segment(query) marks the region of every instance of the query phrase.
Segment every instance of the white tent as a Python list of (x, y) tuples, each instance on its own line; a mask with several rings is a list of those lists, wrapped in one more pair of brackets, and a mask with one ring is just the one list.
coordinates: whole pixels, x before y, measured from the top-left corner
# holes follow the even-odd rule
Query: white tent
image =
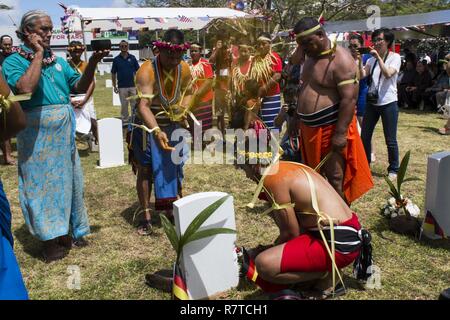
[(252, 16), (244, 12), (226, 8), (181, 8), (69, 8), (75, 12), (68, 21), (68, 26), (71, 32), (76, 31), (90, 31), (98, 28), (103, 31), (112, 30), (139, 30), (146, 27), (150, 30), (165, 30), (173, 28), (188, 30), (199, 30), (203, 29), (210, 23), (216, 19), (220, 18), (224, 19), (243, 18), (250, 18)]

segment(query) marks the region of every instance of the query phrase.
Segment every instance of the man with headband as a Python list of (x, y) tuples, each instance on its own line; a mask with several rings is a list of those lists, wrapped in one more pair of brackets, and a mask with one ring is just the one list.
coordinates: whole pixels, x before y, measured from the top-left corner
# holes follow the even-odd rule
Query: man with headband
[(261, 112), (261, 117), (268, 129), (275, 129), (274, 120), (280, 111), (281, 105), (280, 89), (279, 82), (281, 78), (282, 66), (282, 61), (278, 54), (271, 49), (271, 36), (267, 33), (262, 33), (258, 38), (257, 52), (252, 61), (250, 72), (250, 78), (258, 81), (260, 85), (259, 96), (263, 98)]
[(362, 142), (357, 130), (355, 108), (358, 90), (357, 68), (351, 55), (346, 49), (342, 48), (331, 42), (318, 20), (310, 17), (304, 17), (293, 27), (297, 42), (307, 57), (304, 63), (298, 99), (297, 117), (298, 127), (301, 131), (302, 157), (304, 163), (313, 168), (325, 159), (322, 172), (326, 177), (328, 181), (345, 201), (350, 204), (373, 187), (373, 183), (369, 166), (365, 154)]
[(180, 122), (185, 121), (185, 111), (190, 102), (192, 94), (190, 87), (192, 80), (189, 65), (181, 59), (190, 45), (184, 42), (184, 35), (180, 30), (170, 29), (164, 35), (163, 40), (153, 43), (161, 51), (154, 61), (148, 61), (143, 64), (136, 75), (136, 82), (139, 100), (133, 121), (129, 144), (130, 152), (130, 161), (137, 172), (137, 190), (140, 204), (145, 215), (138, 228), (138, 233), (142, 235), (149, 235), (152, 231), (150, 201), (152, 182), (155, 188), (155, 210), (165, 210), (167, 215), (172, 219), (172, 203), (181, 196), (183, 173), (183, 162), (179, 163), (173, 160), (172, 153), (175, 152), (173, 146), (180, 142), (170, 140), (173, 132), (180, 127)]
[[(362, 229), (357, 216), (323, 177), (317, 172), (303, 164), (274, 160), (271, 152), (250, 152), (238, 151), (237, 166), (245, 171), (247, 177), (259, 184), (250, 207), (255, 203), (257, 197), (268, 201), (272, 207), (262, 214), (271, 214), (279, 230), (279, 234), (272, 246), (263, 246), (247, 251), (242, 248), (242, 263), (241, 274), (267, 292), (282, 296), (291, 284), (312, 281), (319, 297), (328, 298), (332, 293), (339, 294), (345, 293), (345, 287), (338, 285), (343, 280), (340, 270), (357, 260), (356, 269), (361, 279), (367, 279), (367, 265), (359, 265), (363, 258), (370, 261), (370, 237)], [(272, 159), (272, 164), (268, 165), (268, 159)]]

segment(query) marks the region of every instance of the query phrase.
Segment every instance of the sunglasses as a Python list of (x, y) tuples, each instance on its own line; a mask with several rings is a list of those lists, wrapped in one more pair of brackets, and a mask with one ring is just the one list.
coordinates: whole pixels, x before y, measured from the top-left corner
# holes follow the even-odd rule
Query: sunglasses
[(359, 48), (359, 46), (354, 44), (350, 44), (349, 47), (350, 48)]

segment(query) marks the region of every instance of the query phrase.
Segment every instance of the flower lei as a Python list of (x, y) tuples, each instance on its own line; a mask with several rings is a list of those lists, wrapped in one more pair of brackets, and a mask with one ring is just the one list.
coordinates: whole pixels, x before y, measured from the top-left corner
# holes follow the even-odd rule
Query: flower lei
[(183, 44), (173, 44), (170, 42), (160, 41), (156, 41), (152, 44), (156, 47), (160, 49), (168, 49), (171, 51), (187, 51), (190, 47), (190, 43), (187, 42)]
[[(27, 52), (21, 48), (20, 47), (18, 48), (14, 48), (13, 51), (19, 54), (24, 58), (30, 61), (31, 61), (34, 59), (35, 55), (33, 52)], [(52, 64), (56, 61), (57, 57), (52, 51), (48, 51), (50, 52), (50, 57), (44, 58), (43, 59), (43, 64), (44, 66), (48, 66)]]
[(271, 51), (263, 58), (259, 57), (255, 57), (252, 63), (252, 65), (250, 71), (249, 76), (251, 79), (255, 79), (259, 82), (267, 83), (271, 77), (272, 75), (272, 67), (276, 58)]

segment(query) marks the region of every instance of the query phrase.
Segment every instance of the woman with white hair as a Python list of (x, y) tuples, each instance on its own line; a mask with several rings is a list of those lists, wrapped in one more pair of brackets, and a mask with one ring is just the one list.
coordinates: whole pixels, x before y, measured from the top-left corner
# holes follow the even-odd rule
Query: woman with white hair
[(44, 258), (48, 262), (63, 258), (66, 253), (66, 248), (72, 247), (72, 237), (78, 245), (85, 235), (89, 234), (89, 224), (83, 198), (83, 176), (79, 158), (75, 145), (75, 117), (70, 101), (70, 93), (85, 93), (92, 82), (96, 66), (101, 59), (109, 54), (109, 50), (96, 52), (92, 56), (82, 76), (72, 69), (64, 59), (58, 57), (51, 51), (50, 44), (53, 26), (51, 19), (46, 12), (34, 10), (26, 13), (22, 18), (17, 35), (23, 43), (16, 52), (4, 61), (2, 73), (14, 94), (29, 94), (32, 98), (20, 103), (27, 117), (27, 128), (17, 135), (19, 186), (19, 197), (25, 220), (31, 233), (44, 242)]

